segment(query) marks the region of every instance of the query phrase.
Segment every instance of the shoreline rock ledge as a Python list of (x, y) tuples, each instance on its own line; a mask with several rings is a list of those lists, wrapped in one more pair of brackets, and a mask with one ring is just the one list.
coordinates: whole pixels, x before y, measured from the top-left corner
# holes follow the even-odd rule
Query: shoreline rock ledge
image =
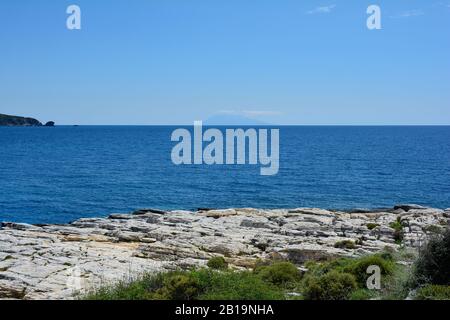
[[(325, 259), (341, 256), (357, 256), (377, 252), (387, 247), (397, 250), (402, 246), (418, 247), (432, 234), (450, 225), (450, 209), (443, 210), (410, 205), (399, 205), (391, 209), (352, 213), (310, 208), (268, 210), (247, 208), (241, 209), (186, 211), (166, 211), (145, 209), (129, 214), (113, 214), (106, 218), (84, 218), (65, 225), (32, 225), (17, 223), (2, 223), (0, 231), (0, 299), (73, 299), (76, 292), (90, 289), (133, 277), (146, 272), (156, 272), (205, 265), (208, 259), (214, 256), (223, 256), (233, 266), (239, 268), (250, 268), (257, 259), (281, 258), (288, 259), (301, 267), (306, 261)], [(354, 245), (342, 247), (336, 244), (346, 240), (352, 241)], [(401, 245), (398, 238), (399, 231), (402, 236)]]

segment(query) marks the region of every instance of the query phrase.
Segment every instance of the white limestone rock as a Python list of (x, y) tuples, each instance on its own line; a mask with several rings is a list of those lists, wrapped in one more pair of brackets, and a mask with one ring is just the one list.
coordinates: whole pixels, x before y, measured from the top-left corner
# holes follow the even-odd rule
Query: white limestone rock
[[(229, 264), (237, 268), (251, 268), (255, 261), (272, 257), (289, 259), (300, 265), (311, 259), (325, 259), (341, 256), (357, 256), (378, 252), (388, 246), (394, 250), (400, 247), (394, 242), (395, 230), (388, 226), (399, 219), (403, 227), (403, 245), (417, 247), (424, 243), (431, 231), (444, 228), (450, 224), (450, 210), (442, 210), (409, 205), (402, 205), (393, 210), (373, 211), (359, 210), (355, 213), (339, 212), (313, 208), (281, 209), (272, 210), (247, 208), (236, 209), (168, 212), (154, 209), (139, 210), (131, 214), (113, 214), (106, 218), (85, 218), (66, 225), (53, 225), (37, 226), (5, 222), (0, 230), (0, 299), (72, 299), (76, 292), (136, 276), (146, 272), (157, 272), (204, 265), (212, 256), (224, 256)], [(336, 249), (335, 244), (343, 240), (350, 240), (356, 244), (354, 249)], [(380, 225), (371, 230), (367, 228), (368, 222)]]

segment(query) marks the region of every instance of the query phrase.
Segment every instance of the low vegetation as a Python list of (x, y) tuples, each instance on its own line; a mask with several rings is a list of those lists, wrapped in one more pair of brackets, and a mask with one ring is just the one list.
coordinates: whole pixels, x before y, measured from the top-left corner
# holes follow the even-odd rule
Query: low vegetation
[(253, 273), (249, 271), (236, 272), (230, 271), (219, 271), (205, 268), (196, 270), (169, 272), (146, 277), (128, 284), (121, 284), (107, 288), (103, 288), (93, 293), (86, 296), (85, 299), (92, 300), (232, 300), (236, 299), (243, 300), (279, 300), (284, 298), (282, 290), (271, 284), (264, 281)]
[(420, 250), (419, 255), (414, 267), (414, 280), (416, 285), (420, 286), (429, 284), (450, 286), (450, 229), (440, 235), (436, 235), (430, 239), (430, 241)]
[(381, 263), (383, 271), (387, 274), (391, 272), (391, 262), (384, 259), (380, 256), (369, 256), (358, 259), (339, 259), (322, 263), (312, 262), (308, 264), (309, 270), (303, 274), (294, 264), (284, 261), (261, 261), (257, 263), (252, 271), (243, 271), (228, 269), (224, 259), (214, 258), (208, 262), (208, 268), (195, 269), (187, 271), (176, 271), (144, 276), (135, 281), (119, 283), (113, 286), (101, 288), (87, 295), (83, 299), (104, 300), (245, 300), (280, 300), (297, 298), (319, 300), (332, 300), (349, 299), (353, 297), (368, 297), (368, 293), (363, 292), (365, 279), (358, 274), (368, 263)]
[(428, 285), (418, 289), (418, 290), (415, 296), (416, 300), (450, 300), (450, 286), (436, 285)]
[(228, 263), (226, 262), (224, 258), (219, 256), (220, 257), (215, 257), (210, 259), (207, 264), (208, 267), (212, 269), (221, 270), (228, 269)]
[(290, 288), (294, 287), (301, 280), (301, 275), (297, 267), (291, 263), (287, 262), (277, 262), (264, 266), (257, 266), (253, 271), (254, 274), (258, 276), (264, 281), (281, 288)]
[(401, 244), (402, 240), (403, 242), (404, 235), (403, 230), (403, 226), (400, 220), (400, 218), (399, 218), (394, 222), (390, 223), (389, 227), (390, 226), (393, 230), (394, 228), (394, 238), (397, 244)]
[(335, 248), (348, 249), (355, 249), (356, 247), (356, 243), (350, 240), (344, 240), (342, 241), (336, 242), (334, 246)]
[(334, 270), (318, 276), (306, 276), (303, 282), (303, 295), (306, 300), (345, 300), (349, 299), (351, 295), (358, 287), (355, 277), (351, 274)]
[[(121, 283), (108, 287), (104, 287), (83, 297), (84, 299), (107, 300), (257, 300), (277, 300), (294, 299), (317, 300), (356, 300), (379, 299), (404, 299), (408, 297), (423, 300), (450, 300), (450, 230), (430, 240), (420, 251), (417, 259), (414, 253), (406, 250), (398, 252), (387, 250), (381, 253), (355, 258), (340, 258), (322, 262), (311, 261), (305, 264), (306, 269), (300, 269), (288, 261), (258, 261), (252, 270), (234, 270), (229, 267), (225, 259), (221, 257), (212, 258), (207, 264), (208, 268), (203, 268), (184, 271), (176, 271), (144, 276), (135, 281)], [(369, 290), (366, 283), (371, 274), (367, 274), (368, 266), (379, 266), (381, 277), (381, 290)]]
[(379, 224), (375, 223), (369, 223), (365, 226), (370, 230), (372, 230), (379, 226)]

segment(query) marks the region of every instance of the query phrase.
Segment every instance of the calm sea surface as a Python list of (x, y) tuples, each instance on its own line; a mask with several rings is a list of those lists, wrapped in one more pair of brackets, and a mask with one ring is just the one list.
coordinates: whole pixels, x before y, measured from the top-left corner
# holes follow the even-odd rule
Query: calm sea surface
[(195, 209), (199, 207), (242, 207), (287, 208), (304, 206), (341, 209), (358, 208), (390, 207), (397, 203), (414, 203), (441, 208), (450, 207), (450, 127), (335, 127), (331, 126), (305, 127), (280, 127), (280, 170), (277, 176), (260, 176), (260, 166), (174, 166), (170, 157), (174, 143), (169, 140), (174, 127), (138, 126), (61, 126), (53, 128), (0, 128), (0, 221), (12, 221), (34, 223), (65, 223), (81, 217), (101, 216), (116, 212), (128, 212), (135, 209), (149, 207), (168, 209)]

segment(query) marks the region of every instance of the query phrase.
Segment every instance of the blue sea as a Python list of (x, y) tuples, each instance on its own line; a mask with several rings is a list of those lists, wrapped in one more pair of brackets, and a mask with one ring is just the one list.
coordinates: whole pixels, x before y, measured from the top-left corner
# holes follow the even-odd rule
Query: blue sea
[(165, 126), (59, 126), (51, 128), (0, 127), (0, 220), (31, 223), (66, 223), (81, 217), (96, 217), (118, 212), (127, 212), (142, 208), (181, 209), (243, 207), (279, 208), (314, 207), (337, 209), (390, 207), (398, 203), (414, 203), (441, 208), (450, 207), (450, 126), (294, 126), (280, 127), (280, 170), (277, 176), (260, 176), (260, 166), (175, 166), (171, 160), (171, 150), (174, 144), (169, 138), (175, 127)]

